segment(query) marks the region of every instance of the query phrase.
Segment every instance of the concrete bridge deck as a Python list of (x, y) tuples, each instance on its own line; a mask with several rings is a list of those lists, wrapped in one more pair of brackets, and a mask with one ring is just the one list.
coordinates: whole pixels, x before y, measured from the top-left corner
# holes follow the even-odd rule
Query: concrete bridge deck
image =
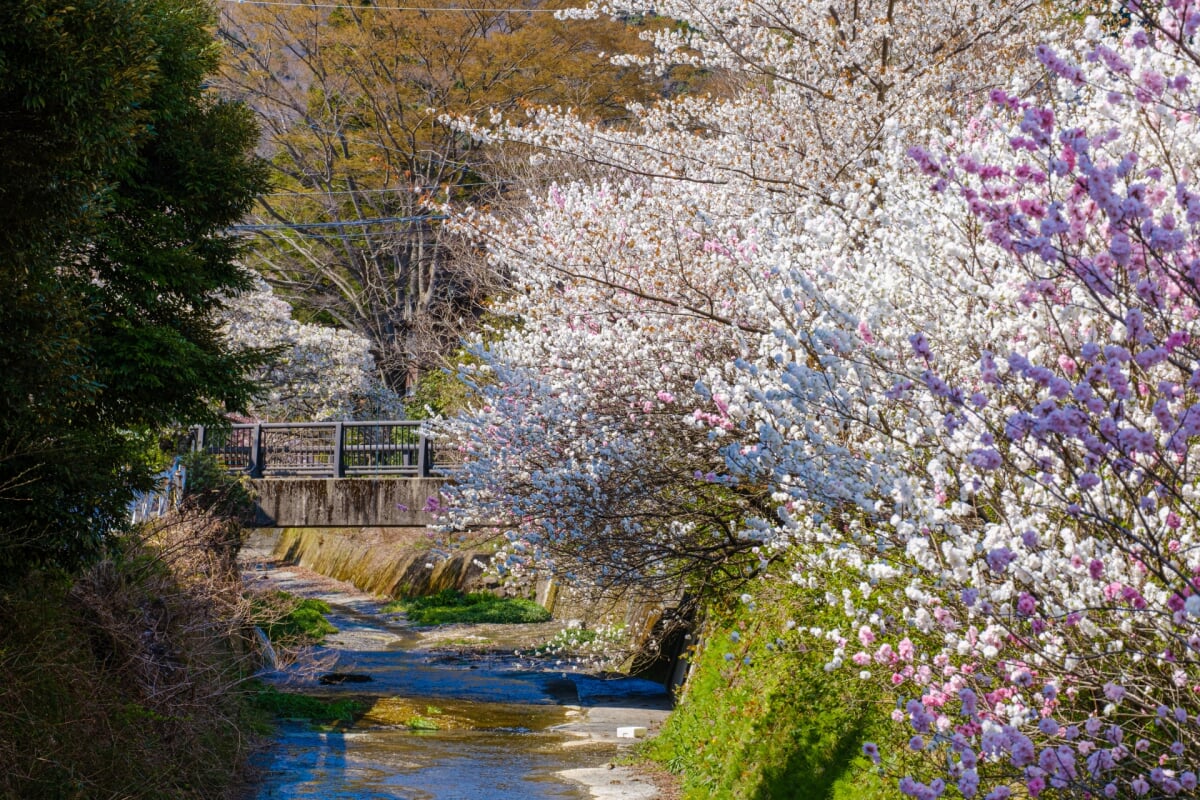
[(253, 525), (265, 527), (423, 527), (434, 522), (432, 510), (437, 501), (439, 489), (446, 481), (442, 478), (415, 478), (382, 476), (373, 478), (337, 478), (252, 479), (251, 484), (256, 500), (256, 517)]

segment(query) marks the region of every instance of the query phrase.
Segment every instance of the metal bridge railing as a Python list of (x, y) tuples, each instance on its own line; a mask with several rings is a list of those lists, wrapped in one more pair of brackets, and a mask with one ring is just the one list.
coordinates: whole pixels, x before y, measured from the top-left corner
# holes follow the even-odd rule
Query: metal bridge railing
[(435, 463), (433, 440), (421, 433), (421, 422), (404, 420), (385, 421), (342, 421), (322, 423), (265, 423), (239, 424), (218, 428), (197, 427), (193, 448), (212, 454), (228, 471), (244, 471), (255, 477), (305, 476), (309, 477), (392, 476), (428, 477), (443, 472), (450, 465)]
[(131, 521), (135, 525), (164, 515), (170, 510), (179, 506), (186, 488), (186, 469), (180, 457), (176, 457), (168, 469), (158, 474), (155, 479), (155, 487), (147, 492), (136, 492), (128, 507)]

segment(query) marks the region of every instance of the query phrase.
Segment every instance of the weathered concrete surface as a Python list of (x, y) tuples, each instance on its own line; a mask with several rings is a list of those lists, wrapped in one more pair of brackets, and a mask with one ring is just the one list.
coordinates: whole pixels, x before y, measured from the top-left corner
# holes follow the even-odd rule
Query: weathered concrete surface
[(425, 508), (430, 499), (436, 498), (445, 478), (331, 478), (327, 479), (257, 479), (250, 482), (257, 498), (255, 525), (263, 527), (422, 527), (434, 521)]
[(270, 556), (352, 584), (363, 591), (386, 597), (431, 594), (449, 587), (470, 592), (487, 588), (482, 564), (488, 561), (490, 553), (473, 550), (452, 553), (449, 557), (433, 552), (435, 541), (426, 528), (293, 528), (261, 529), (252, 536), (254, 546), (268, 551)]

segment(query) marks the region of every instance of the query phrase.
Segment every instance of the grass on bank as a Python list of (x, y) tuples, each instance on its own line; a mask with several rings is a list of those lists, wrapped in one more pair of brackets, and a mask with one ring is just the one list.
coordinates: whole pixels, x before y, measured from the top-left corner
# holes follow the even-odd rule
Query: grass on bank
[(282, 691), (273, 686), (253, 680), (247, 688), (247, 700), (253, 708), (274, 719), (304, 720), (321, 729), (339, 729), (350, 725), (367, 710), (368, 706), (357, 699), (323, 698), (299, 693)]
[(261, 628), (273, 644), (293, 647), (320, 644), (326, 636), (336, 633), (337, 629), (325, 617), (331, 610), (328, 604), (321, 600), (310, 598), (299, 598), (287, 592), (276, 591), (256, 596), (253, 602), (254, 623)]
[(681, 776), (684, 798), (724, 800), (892, 800), (900, 797), (894, 780), (882, 775), (860, 751), (865, 740), (884, 744), (895, 735), (886, 698), (863, 695), (863, 683), (848, 671), (826, 672), (824, 650), (806, 648), (803, 638), (788, 629), (788, 618), (803, 620), (805, 625), (819, 624), (820, 609), (792, 587), (779, 587), (774, 598), (760, 597), (756, 611), (736, 601), (710, 609), (703, 641), (694, 653), (696, 665), (685, 693), (659, 736), (645, 745), (641, 753)]
[(489, 623), (518, 624), (544, 622), (551, 619), (551, 613), (533, 601), (517, 598), (501, 598), (487, 592), (465, 593), (454, 589), (447, 589), (433, 595), (396, 600), (384, 607), (384, 611), (391, 613), (402, 612), (415, 624), (429, 626), (456, 623)]

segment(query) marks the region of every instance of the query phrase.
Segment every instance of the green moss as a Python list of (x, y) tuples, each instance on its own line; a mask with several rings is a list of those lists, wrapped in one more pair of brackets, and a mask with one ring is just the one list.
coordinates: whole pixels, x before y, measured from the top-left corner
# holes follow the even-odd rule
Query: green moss
[(310, 598), (299, 599), (285, 592), (274, 592), (255, 599), (254, 604), (255, 623), (262, 629), (273, 643), (295, 646), (320, 643), (326, 636), (338, 631), (324, 616), (331, 610), (326, 602)]
[(891, 733), (887, 700), (863, 695), (863, 684), (846, 671), (825, 672), (823, 654), (805, 648), (800, 638), (785, 629), (789, 615), (819, 625), (814, 607), (797, 592), (786, 590), (753, 612), (741, 605), (711, 609), (705, 641), (695, 654), (697, 664), (683, 700), (673, 713), (660, 736), (646, 745), (645, 754), (683, 777), (685, 798), (733, 798), (737, 800), (773, 800), (777, 798), (803, 798), (807, 800), (882, 800), (900, 797), (893, 780), (883, 777), (860, 752), (864, 741), (883, 742)]
[(543, 622), (551, 619), (551, 613), (535, 602), (517, 598), (501, 598), (485, 592), (465, 594), (455, 589), (448, 589), (431, 596), (400, 599), (387, 605), (384, 610), (388, 612), (404, 612), (408, 619), (419, 625), (437, 625), (453, 623), (494, 623), (517, 624)]
[(407, 724), (408, 728), (412, 730), (439, 730), (440, 726), (438, 722), (425, 716), (418, 715), (411, 718)]
[(253, 708), (274, 718), (287, 719), (303, 719), (320, 726), (342, 727), (351, 723), (366, 711), (367, 705), (354, 699), (327, 699), (299, 693), (281, 691), (272, 686), (253, 681), (247, 691), (247, 700)]

